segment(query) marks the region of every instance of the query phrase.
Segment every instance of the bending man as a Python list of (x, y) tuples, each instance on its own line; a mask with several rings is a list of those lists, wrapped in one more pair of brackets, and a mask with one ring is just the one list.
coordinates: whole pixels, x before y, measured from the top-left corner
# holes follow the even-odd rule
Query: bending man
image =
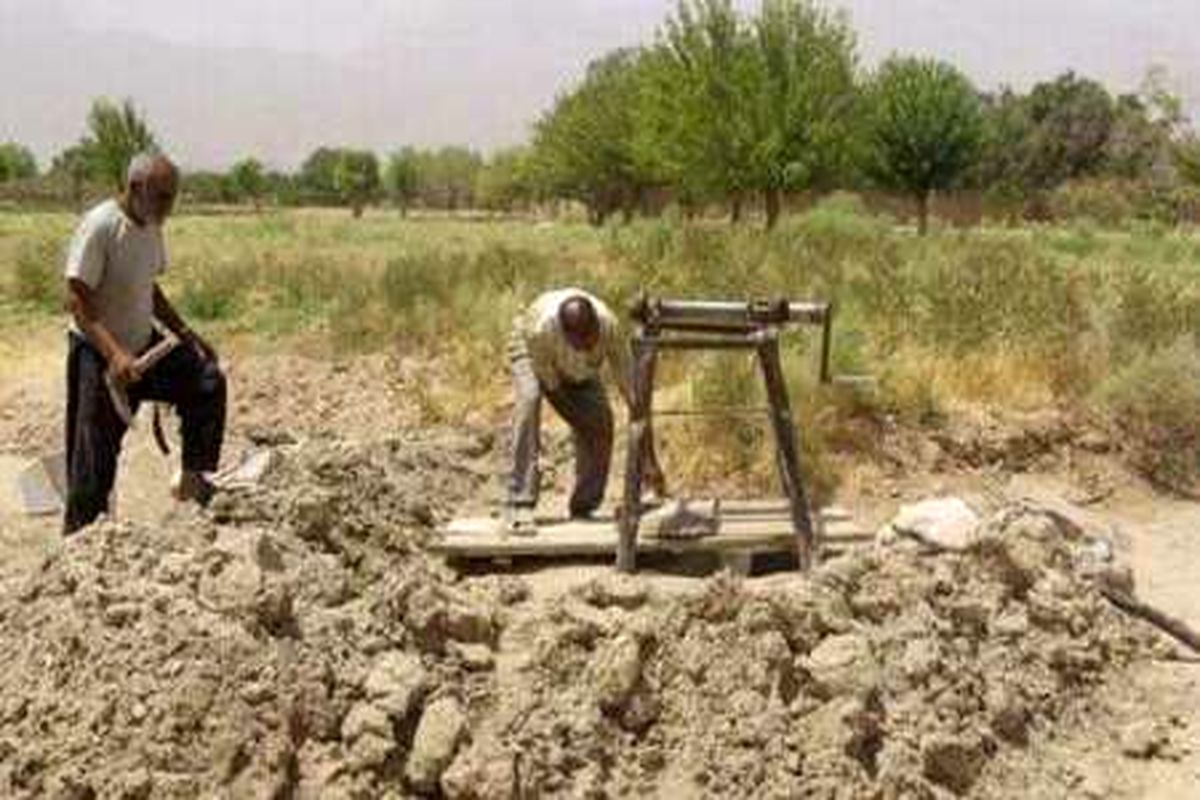
[[(217, 469), (224, 432), (227, 388), (214, 350), (182, 321), (156, 282), (168, 263), (161, 227), (173, 209), (179, 181), (178, 169), (163, 155), (138, 155), (129, 164), (125, 192), (91, 209), (84, 217), (71, 243), (65, 270), (72, 323), (69, 339), (66, 435), (68, 484), (64, 531), (72, 534), (107, 510), (126, 424), (116, 409), (105, 382), (106, 373), (125, 392), (133, 412), (141, 400), (163, 401), (174, 405), (181, 419), (182, 467), (172, 485), (175, 498), (206, 503), (214, 490), (206, 474)], [(155, 318), (180, 338), (182, 344), (142, 374), (135, 358), (159, 338), (152, 324)]]
[[(614, 315), (600, 300), (579, 289), (565, 289), (543, 293), (516, 322), (509, 350), (516, 396), (513, 427), (513, 468), (509, 492), (512, 526), (516, 531), (530, 526), (539, 491), (540, 411), (543, 395), (572, 429), (575, 449), (576, 481), (568, 506), (572, 517), (587, 517), (598, 508), (604, 497), (612, 452), (613, 417), (599, 373), (606, 362), (627, 405), (631, 402), (631, 354)], [(651, 443), (642, 454), (647, 483), (659, 496), (665, 493), (664, 480)]]

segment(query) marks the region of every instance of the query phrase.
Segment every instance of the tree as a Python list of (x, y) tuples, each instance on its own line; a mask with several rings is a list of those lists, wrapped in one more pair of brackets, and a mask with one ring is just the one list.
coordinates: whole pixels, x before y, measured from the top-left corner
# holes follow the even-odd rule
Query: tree
[(1200, 137), (1192, 132), (1180, 138), (1173, 148), (1173, 157), (1176, 168), (1182, 181), (1193, 186), (1200, 188)]
[(918, 231), (923, 235), (928, 231), (929, 199), (933, 192), (952, 188), (974, 163), (979, 153), (982, 134), (982, 119), (977, 94), (968, 79), (954, 67), (936, 60), (910, 57), (892, 57), (881, 66), (868, 88), (866, 123), (868, 147), (867, 171), (885, 187), (909, 193), (918, 204)]
[(58, 177), (66, 180), (71, 188), (71, 195), (73, 204), (76, 209), (82, 209), (84, 188), (89, 181), (94, 180), (94, 168), (88, 153), (86, 141), (82, 141), (65, 149), (53, 158), (49, 172), (51, 176)]
[(499, 151), (492, 156), (477, 174), (474, 194), (477, 202), (481, 207), (491, 210), (510, 211), (518, 204), (529, 200), (531, 196), (531, 189), (528, 177), (529, 154), (527, 148), (517, 147)]
[(339, 155), (334, 172), (334, 184), (342, 202), (351, 207), (354, 218), (360, 217), (365, 206), (377, 198), (381, 185), (378, 160), (373, 152), (362, 150), (342, 150)]
[(137, 153), (157, 151), (158, 147), (156, 140), (146, 121), (138, 112), (131, 100), (127, 99), (119, 106), (104, 98), (100, 98), (93, 102), (88, 118), (89, 135), (82, 143), (91, 165), (92, 173), (119, 191), (124, 188), (128, 164)]
[(443, 147), (432, 155), (432, 159), (426, 169), (422, 171), (424, 190), (436, 197), (435, 204), (450, 211), (473, 206), (475, 201), (474, 194), (475, 179), (483, 163), (479, 154), (465, 147), (457, 146)]
[(246, 158), (235, 163), (228, 173), (228, 181), (237, 200), (242, 201), (248, 199), (252, 201), (256, 211), (261, 209), (262, 200), (267, 188), (267, 180), (264, 168), (261, 162), (253, 158)]
[(553, 109), (538, 122), (534, 142), (531, 170), (536, 180), (552, 194), (577, 200), (587, 206), (591, 223), (600, 225), (614, 210), (623, 209), (630, 216), (646, 183), (635, 159), (634, 146), (640, 51), (619, 50), (591, 63), (581, 84), (557, 100)]
[(1168, 87), (1168, 76), (1163, 68), (1156, 66), (1148, 69), (1137, 94), (1127, 94), (1117, 97), (1114, 104), (1114, 121), (1106, 147), (1104, 173), (1128, 180), (1148, 180), (1164, 184), (1172, 179), (1173, 147), (1186, 125), (1182, 102)]
[(1016, 223), (1024, 203), (1035, 189), (1030, 167), (1031, 120), (1026, 98), (1006, 88), (994, 95), (984, 95), (981, 99), (982, 120), (983, 124), (980, 154), (971, 182), (982, 188), (991, 201), (995, 202), (1007, 212), (1010, 223)]
[(400, 209), (402, 216), (406, 216), (409, 208), (418, 196), (420, 184), (420, 157), (413, 147), (406, 147), (389, 157), (384, 178), (385, 189), (391, 199)]
[(655, 48), (644, 62), (638, 132), (634, 140), (634, 158), (645, 173), (671, 185), (687, 207), (709, 199), (729, 200), (734, 223), (740, 218), (744, 196), (751, 188), (752, 131), (748, 104), (753, 96), (754, 60), (750, 35), (730, 0), (681, 0), (674, 15), (668, 18)]
[(855, 113), (855, 41), (846, 16), (826, 13), (811, 0), (764, 0), (753, 26), (753, 69), (742, 83), (750, 99), (750, 185), (763, 195), (768, 229), (774, 226), (779, 216), (783, 192), (808, 189), (838, 178), (847, 163)]
[(307, 200), (319, 203), (336, 203), (338, 199), (338, 191), (336, 183), (336, 171), (341, 155), (339, 149), (322, 146), (313, 151), (302, 164), (298, 180), (301, 189)]
[(24, 180), (33, 178), (37, 176), (37, 167), (36, 160), (33, 154), (28, 148), (13, 142), (0, 144), (0, 183), (16, 180)]
[(1037, 84), (1030, 93), (1027, 100), (1031, 125), (1028, 145), (1030, 182), (1041, 189), (1051, 189), (1068, 180), (1096, 175), (1103, 167), (1115, 119), (1115, 110), (1112, 98), (1104, 87), (1096, 81), (1067, 72), (1054, 80)]

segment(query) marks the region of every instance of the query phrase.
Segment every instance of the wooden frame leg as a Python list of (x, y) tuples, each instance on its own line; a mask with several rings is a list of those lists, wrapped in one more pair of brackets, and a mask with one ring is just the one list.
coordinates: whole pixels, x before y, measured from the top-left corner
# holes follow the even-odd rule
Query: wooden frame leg
[(641, 493), (644, 465), (643, 455), (650, 443), (653, 384), (657, 350), (655, 342), (643, 334), (634, 339), (634, 358), (632, 388), (633, 395), (630, 415), (622, 512), (619, 522), (619, 537), (616, 568), (619, 572), (632, 573), (636, 568), (636, 545), (641, 513)]
[(805, 572), (812, 566), (815, 547), (814, 529), (800, 471), (797, 438), (781, 364), (778, 337), (771, 331), (758, 347), (758, 354), (766, 385), (773, 429), (777, 446), (777, 460), (782, 486), (789, 503), (796, 540), (796, 551), (799, 568)]

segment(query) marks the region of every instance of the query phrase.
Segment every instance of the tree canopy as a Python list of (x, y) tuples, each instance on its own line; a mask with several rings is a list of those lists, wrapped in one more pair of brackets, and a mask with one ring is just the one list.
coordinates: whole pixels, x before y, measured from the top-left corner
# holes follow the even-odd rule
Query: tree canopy
[(927, 229), (931, 193), (952, 188), (976, 162), (982, 140), (983, 126), (979, 101), (975, 90), (967, 78), (951, 65), (931, 59), (892, 57), (881, 66), (868, 87), (865, 118), (867, 146), (866, 169), (882, 186), (910, 194), (918, 203), (918, 229), (923, 235)]

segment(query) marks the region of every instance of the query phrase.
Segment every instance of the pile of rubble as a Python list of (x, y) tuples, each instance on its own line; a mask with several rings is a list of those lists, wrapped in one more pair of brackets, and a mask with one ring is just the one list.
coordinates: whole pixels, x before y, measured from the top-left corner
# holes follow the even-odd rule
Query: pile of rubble
[(103, 521), (63, 544), (0, 603), (0, 793), (12, 798), (383, 797), (431, 795), (465, 799), (657, 793), (661, 796), (942, 797), (980, 792), (1000, 754), (1022, 748), (1118, 669), (1152, 652), (1153, 633), (1114, 610), (1102, 592), (1103, 553), (1086, 536), (1051, 512), (1018, 505), (942, 539), (919, 536), (903, 521), (871, 548), (830, 559), (809, 576), (786, 574), (743, 580), (725, 573), (671, 592), (652, 578), (605, 575), (545, 601), (531, 601), (526, 583), (511, 577), (461, 578), (424, 553), (433, 525), (447, 510), (487, 489), (489, 442), (454, 439), (395, 440), (360, 447), (332, 441), (285, 448), (262, 485), (226, 493), (207, 513), (179, 510), (154, 528)]
[(1121, 667), (1152, 652), (1155, 635), (1111, 608), (1096, 583), (1095, 544), (1049, 512), (1017, 507), (1003, 510), (977, 528), (958, 552), (901, 535), (884, 537), (888, 545), (828, 561), (809, 579), (790, 575), (743, 583), (726, 574), (710, 580), (698, 594), (665, 597), (637, 579), (605, 578), (570, 594), (531, 623), (533, 649), (498, 706), (442, 782), (450, 797), (510, 797), (512, 785), (524, 796), (581, 796), (651, 792), (661, 796), (939, 797), (972, 793), (987, 783), (989, 765), (1001, 750), (1020, 748)]

